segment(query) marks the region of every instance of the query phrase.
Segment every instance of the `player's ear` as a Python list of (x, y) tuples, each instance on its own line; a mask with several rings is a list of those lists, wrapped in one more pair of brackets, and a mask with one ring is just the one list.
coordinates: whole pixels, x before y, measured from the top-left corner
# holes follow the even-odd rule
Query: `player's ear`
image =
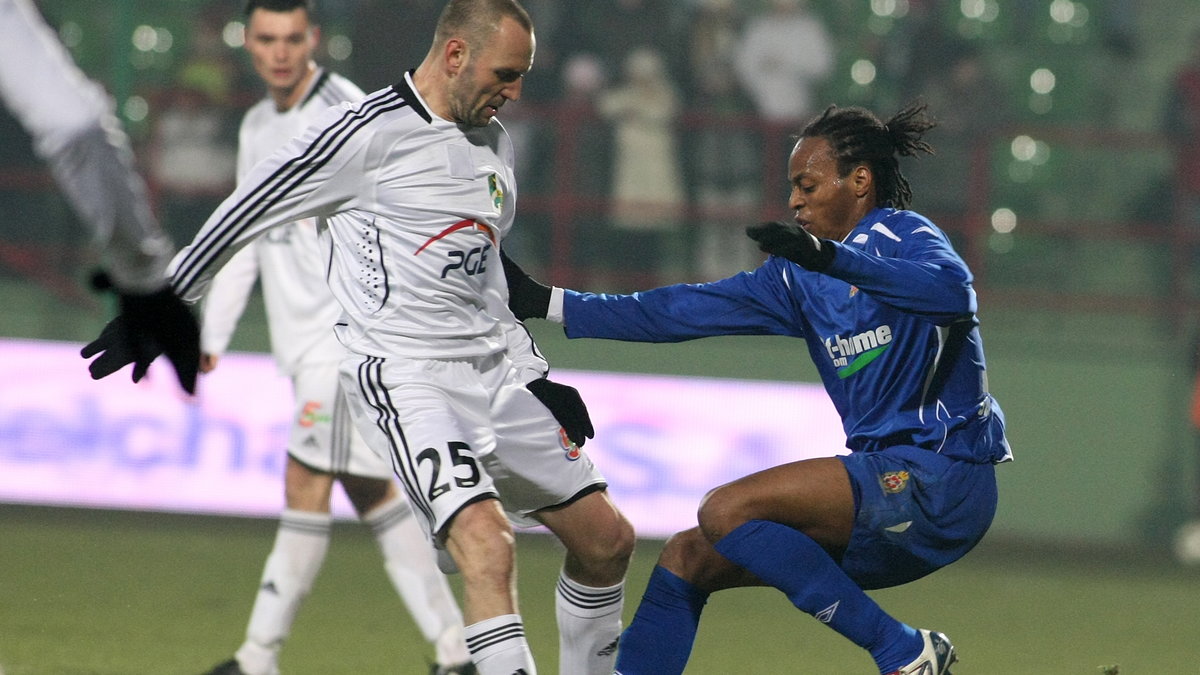
[(867, 196), (873, 189), (874, 177), (872, 172), (868, 165), (864, 164), (860, 164), (852, 169), (849, 178), (856, 197), (863, 198)]
[(454, 74), (458, 74), (465, 66), (468, 60), (469, 54), (469, 47), (465, 40), (461, 38), (450, 38), (445, 44), (443, 51), (444, 62), (448, 72)]
[(310, 48), (314, 51), (316, 50), (320, 43), (321, 31), (319, 26), (314, 25), (309, 27), (309, 36), (308, 36)]

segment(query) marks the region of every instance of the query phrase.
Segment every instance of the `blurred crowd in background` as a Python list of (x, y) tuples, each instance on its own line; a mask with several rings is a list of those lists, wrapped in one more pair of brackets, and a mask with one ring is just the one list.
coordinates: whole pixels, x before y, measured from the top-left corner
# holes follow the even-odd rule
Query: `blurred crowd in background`
[[(1194, 0), (1137, 3), (1130, 0), (587, 0), (525, 0), (537, 26), (537, 53), (520, 102), (505, 107), (500, 117), (517, 143), (521, 218), (510, 247), (531, 270), (554, 282), (618, 290), (659, 282), (712, 279), (752, 267), (762, 259), (741, 229), (758, 220), (787, 218), (785, 164), (793, 133), (828, 105), (865, 105), (885, 117), (914, 99), (923, 99), (941, 126), (929, 136), (938, 154), (903, 166), (917, 194), (913, 204), (949, 231), (976, 272), (981, 290), (1084, 294), (1110, 304), (1152, 302), (1163, 295), (1200, 299), (1192, 261), (1200, 215), (1200, 21)], [(179, 245), (187, 242), (233, 183), (237, 125), (244, 110), (262, 95), (241, 46), (241, 3), (236, 0), (44, 0), (38, 4), (85, 70), (107, 86), (130, 133), (163, 221)], [(64, 285), (54, 270), (74, 270), (80, 234), (14, 121), (0, 115), (0, 276)], [(370, 91), (388, 85), (423, 58), (441, 0), (317, 0), (324, 33), (320, 61)], [(1116, 255), (1128, 278), (1118, 284), (1088, 265)]]

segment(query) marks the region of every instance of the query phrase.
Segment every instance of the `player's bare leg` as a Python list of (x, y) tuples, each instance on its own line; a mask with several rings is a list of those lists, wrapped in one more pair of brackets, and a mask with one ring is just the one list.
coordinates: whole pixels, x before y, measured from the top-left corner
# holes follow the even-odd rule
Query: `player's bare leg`
[(394, 481), (342, 474), (338, 478), (361, 520), (371, 528), (384, 559), (385, 570), (426, 640), (434, 646), (437, 664), (446, 667), (457, 666), (471, 661), (466, 647), (463, 618), (449, 584), (437, 566), (434, 552), (409, 503), (399, 492)]
[(605, 675), (612, 673), (618, 639), (621, 631), (625, 576), (635, 543), (633, 527), (612, 502), (606, 492), (598, 491), (587, 495), (564, 507), (542, 511), (535, 515), (561, 540), (567, 550), (556, 591), (556, 612), (560, 638), (560, 669), (560, 674)]
[(510, 675), (522, 669), (529, 675), (536, 673), (519, 612), (516, 593), (515, 540), (512, 528), (497, 499), (489, 498), (468, 504), (456, 513), (447, 527), (445, 544), (463, 579), (466, 643), (480, 675)]
[(855, 503), (849, 472), (840, 458), (820, 458), (781, 465), (747, 476), (709, 492), (699, 510), (700, 530), (718, 554), (784, 593), (794, 605), (871, 653), (881, 672), (892, 673), (919, 664), (924, 639), (921, 633), (889, 616), (840, 566), (855, 524)]

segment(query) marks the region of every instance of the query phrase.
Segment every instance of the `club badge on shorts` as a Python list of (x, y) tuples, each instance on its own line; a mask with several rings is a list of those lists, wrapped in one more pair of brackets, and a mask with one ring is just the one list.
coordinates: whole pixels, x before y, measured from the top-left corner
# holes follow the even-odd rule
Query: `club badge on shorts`
[(576, 444), (570, 440), (565, 428), (560, 427), (558, 432), (560, 444), (565, 454), (565, 458), (570, 461), (575, 461), (581, 458), (581, 452)]
[(902, 492), (907, 486), (910, 476), (909, 472), (905, 471), (895, 471), (880, 474), (879, 478), (881, 486), (884, 492), (888, 494), (896, 494)]

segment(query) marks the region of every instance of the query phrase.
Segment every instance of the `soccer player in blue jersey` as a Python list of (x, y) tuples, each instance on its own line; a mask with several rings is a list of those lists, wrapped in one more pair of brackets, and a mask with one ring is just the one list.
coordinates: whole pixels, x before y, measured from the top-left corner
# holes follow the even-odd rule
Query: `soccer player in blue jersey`
[(959, 559), (983, 537), (998, 506), (994, 464), (1011, 459), (1002, 413), (988, 390), (971, 274), (940, 228), (908, 208), (912, 192), (896, 160), (933, 150), (921, 137), (934, 125), (922, 105), (912, 105), (883, 122), (867, 109), (831, 107), (804, 128), (787, 164), (794, 223), (763, 223), (746, 231), (770, 257), (755, 270), (710, 283), (674, 285), (628, 295), (590, 294), (543, 286), (506, 261), (511, 304), (517, 317), (545, 317), (563, 322), (567, 336), (667, 343), (715, 335), (785, 335), (803, 339), (842, 420), (850, 454), (782, 464), (713, 489), (700, 503), (697, 527), (674, 535), (665, 545), (633, 621), (622, 637), (616, 668), (620, 675), (665, 675), (684, 671), (706, 599), (717, 590), (765, 584), (782, 590), (795, 605), (868, 651), (883, 674), (943, 675), (957, 658), (945, 634), (911, 627), (890, 616), (863, 591), (911, 582)]

